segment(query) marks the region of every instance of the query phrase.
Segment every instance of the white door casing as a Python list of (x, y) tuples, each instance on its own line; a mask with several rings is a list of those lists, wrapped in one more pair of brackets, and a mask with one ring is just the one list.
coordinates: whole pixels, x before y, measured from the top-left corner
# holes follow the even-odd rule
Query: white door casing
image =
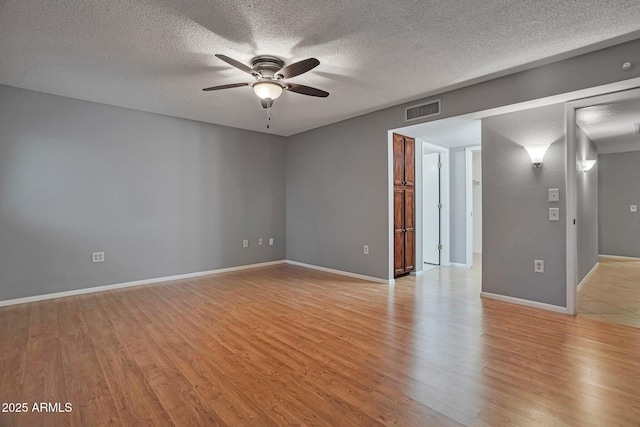
[(440, 202), (440, 153), (423, 154), (423, 214), (423, 261), (430, 264), (439, 265), (441, 260), (439, 247), (440, 243)]

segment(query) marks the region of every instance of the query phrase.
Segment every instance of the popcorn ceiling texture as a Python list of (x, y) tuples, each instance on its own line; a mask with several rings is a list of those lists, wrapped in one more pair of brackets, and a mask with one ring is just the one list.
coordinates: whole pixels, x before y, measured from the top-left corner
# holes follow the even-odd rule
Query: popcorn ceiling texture
[(640, 123), (640, 99), (634, 99), (632, 100), (609, 104), (586, 107), (577, 111), (576, 118), (578, 124), (598, 148), (599, 152), (605, 151), (610, 153), (614, 146), (624, 147), (636, 151), (640, 150), (640, 137), (635, 132), (634, 123)]
[(0, 0), (0, 84), (114, 105), (258, 131), (266, 131), (266, 114), (249, 87), (206, 93), (200, 89), (214, 85), (248, 81), (252, 78), (213, 57), (218, 52), (247, 63), (257, 54), (281, 56), (287, 64), (310, 57), (317, 57), (322, 64), (311, 72), (291, 80), (329, 91), (332, 96), (323, 100), (286, 92), (273, 106), (271, 133), (289, 135), (395, 104), (450, 86), (640, 30), (640, 5), (639, 1), (603, 0), (503, 0), (442, 2), (353, 0), (325, 2), (306, 0), (287, 1), (135, 0), (106, 1), (102, 0)]

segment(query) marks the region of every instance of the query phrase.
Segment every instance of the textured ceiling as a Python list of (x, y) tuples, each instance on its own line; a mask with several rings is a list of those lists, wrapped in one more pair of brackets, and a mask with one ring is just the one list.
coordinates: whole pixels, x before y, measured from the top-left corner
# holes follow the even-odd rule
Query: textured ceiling
[(206, 93), (200, 90), (207, 86), (247, 81), (248, 76), (214, 57), (219, 52), (246, 63), (257, 54), (281, 56), (287, 64), (310, 57), (319, 58), (321, 66), (291, 81), (328, 90), (332, 95), (325, 100), (285, 92), (273, 107), (271, 133), (288, 135), (419, 97), (446, 87), (570, 51), (640, 30), (640, 3), (636, 0), (493, 0), (427, 1), (351, 0), (327, 2), (310, 0), (275, 1), (271, 0), (223, 1), (199, 0), (0, 0), (0, 83), (38, 91), (253, 130), (266, 131), (266, 114), (249, 87)]
[(640, 99), (634, 99), (628, 101), (582, 108), (577, 111), (576, 118), (577, 123), (598, 148), (599, 153), (634, 151), (640, 150), (640, 135), (636, 134), (634, 124), (640, 123)]
[(420, 139), (424, 141), (448, 148), (464, 147), (480, 145), (482, 140), (481, 129), (481, 120), (458, 118), (452, 118), (446, 120), (427, 122), (406, 127), (395, 130), (398, 133)]

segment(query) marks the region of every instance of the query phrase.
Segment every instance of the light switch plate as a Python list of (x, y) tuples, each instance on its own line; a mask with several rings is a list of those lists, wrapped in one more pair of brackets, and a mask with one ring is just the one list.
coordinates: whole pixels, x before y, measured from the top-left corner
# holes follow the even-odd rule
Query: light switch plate
[(103, 252), (93, 252), (92, 255), (92, 261), (93, 263), (97, 263), (104, 262), (105, 260), (105, 253)]
[(630, 205), (630, 212), (635, 212), (633, 213), (637, 212), (637, 205)]
[(549, 220), (552, 221), (559, 221), (559, 208), (549, 208)]
[(550, 189), (548, 190), (549, 194), (549, 201), (554, 202), (560, 201), (559, 200), (559, 189)]

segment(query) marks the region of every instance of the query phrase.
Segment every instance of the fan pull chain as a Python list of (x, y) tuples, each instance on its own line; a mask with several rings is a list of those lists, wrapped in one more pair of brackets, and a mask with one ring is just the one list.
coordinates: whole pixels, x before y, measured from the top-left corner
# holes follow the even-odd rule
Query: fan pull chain
[(268, 107), (266, 108), (267, 112), (267, 129), (270, 129), (270, 122), (271, 118), (270, 113), (270, 107)]

